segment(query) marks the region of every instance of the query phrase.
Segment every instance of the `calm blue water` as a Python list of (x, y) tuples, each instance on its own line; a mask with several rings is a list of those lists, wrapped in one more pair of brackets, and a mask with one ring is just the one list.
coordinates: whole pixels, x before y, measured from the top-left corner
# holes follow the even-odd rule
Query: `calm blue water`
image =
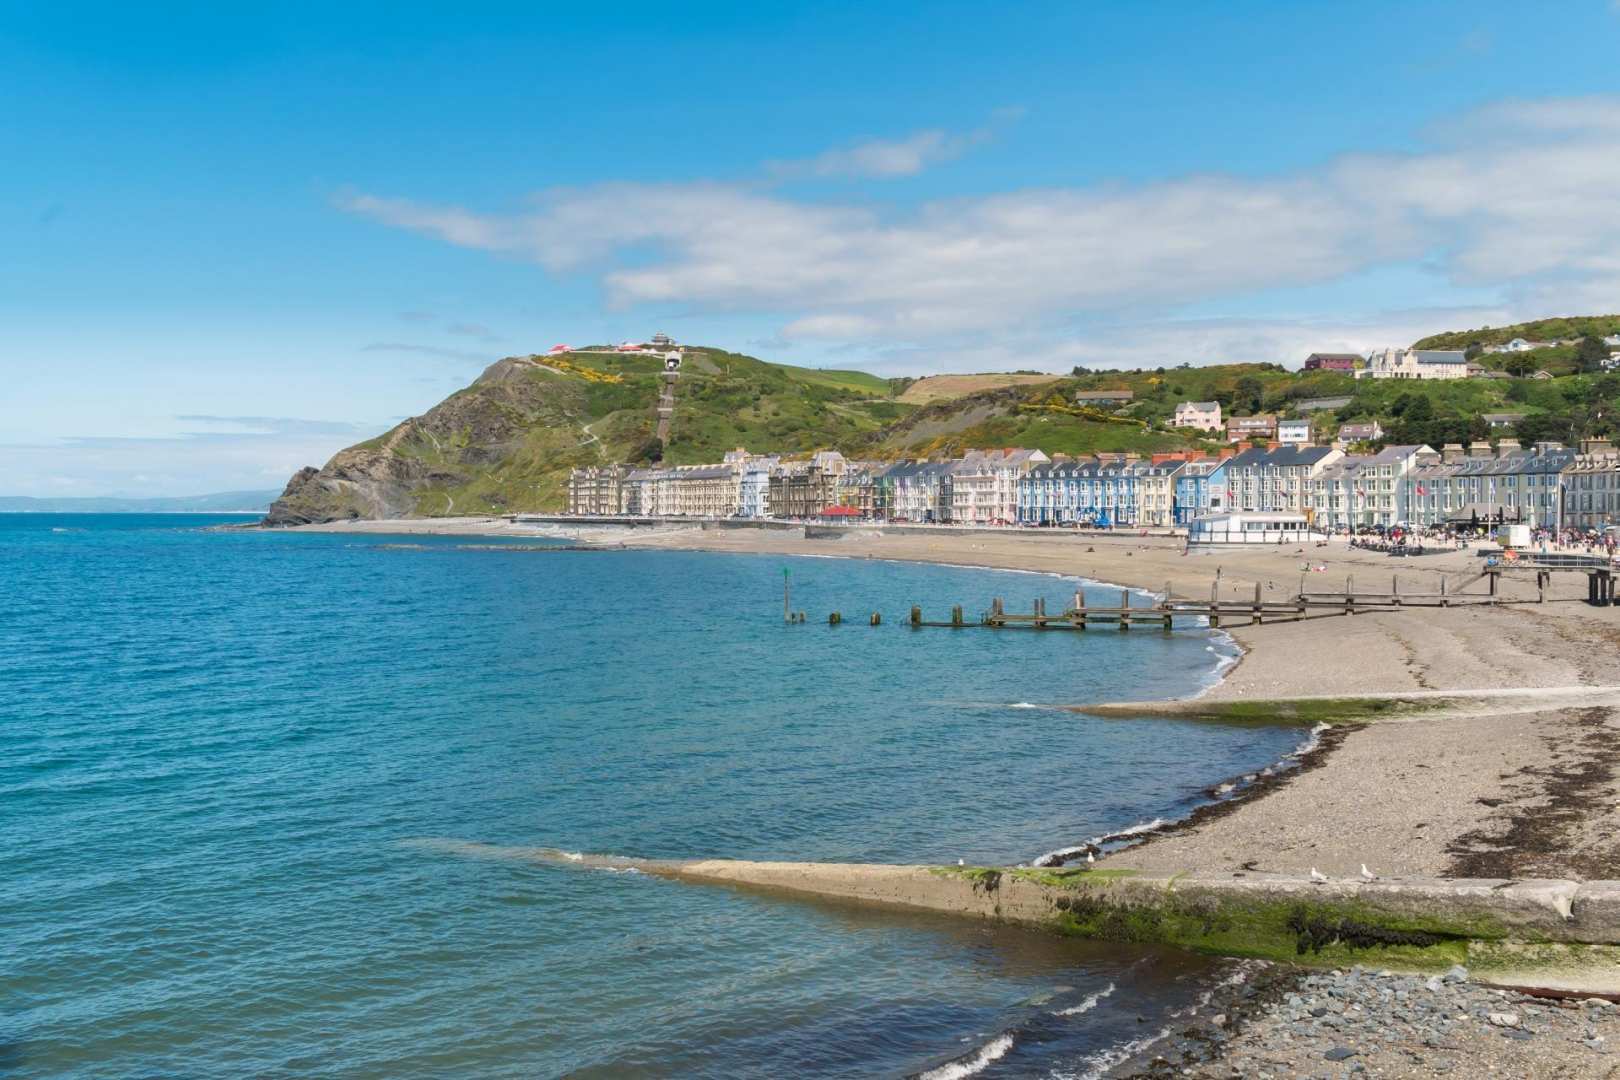
[[(1049, 577), (883, 563), (658, 552), (544, 552), (447, 539), (201, 531), (219, 518), (0, 515), (0, 1073), (23, 1076), (898, 1076), (941, 1065), (1012, 1032), (1013, 1044), (979, 1075), (1075, 1075), (1191, 997), (1221, 966), (1183, 956), (1096, 946), (960, 921), (777, 899), (626, 874), (456, 854), (447, 840), (637, 855), (1006, 863), (1191, 806), (1208, 784), (1274, 761), (1300, 741), (1298, 731), (1218, 728), (1172, 721), (1104, 722), (1033, 705), (1188, 692), (1209, 676), (1217, 657), (1204, 633), (1064, 634), (911, 631), (898, 625), (912, 602), (942, 616), (957, 601), (976, 613), (996, 594), (1020, 609), (1041, 592), (1057, 605), (1073, 586)], [(784, 627), (779, 616), (784, 564), (810, 624)], [(823, 621), (836, 608), (852, 621), (834, 630)]]

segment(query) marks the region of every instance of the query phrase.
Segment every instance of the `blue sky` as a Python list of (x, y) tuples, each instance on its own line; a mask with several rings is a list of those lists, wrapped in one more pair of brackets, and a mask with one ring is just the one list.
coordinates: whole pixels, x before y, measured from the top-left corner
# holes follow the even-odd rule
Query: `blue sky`
[(272, 13), (188, 5), (0, 4), (0, 363), (8, 377), (0, 411), (0, 494), (157, 494), (278, 486), (292, 470), (429, 407), (500, 355), (667, 332), (776, 359), (894, 373), (1302, 359), (1308, 350), (1398, 345), (1431, 330), (1548, 314), (1620, 310), (1620, 8), (1608, 0), (1558, 3), (823, 5), (281, 5)]

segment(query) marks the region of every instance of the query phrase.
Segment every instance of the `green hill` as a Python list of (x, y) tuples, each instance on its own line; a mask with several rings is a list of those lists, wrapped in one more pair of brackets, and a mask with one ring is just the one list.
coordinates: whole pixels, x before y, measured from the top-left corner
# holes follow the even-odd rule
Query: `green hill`
[(1547, 342), (1576, 339), (1589, 335), (1601, 337), (1620, 333), (1620, 315), (1561, 317), (1531, 321), (1498, 328), (1484, 327), (1472, 330), (1450, 331), (1429, 336), (1414, 343), (1413, 347), (1419, 349), (1465, 349), (1471, 346), (1487, 347), (1504, 344), (1519, 337), (1528, 341)]
[(677, 405), (670, 441), (660, 448), (654, 438), (654, 413), (663, 362), (656, 356), (592, 351), (507, 358), (491, 366), (472, 385), (376, 438), (339, 452), (322, 468), (307, 467), (294, 476), (267, 518), (273, 524), (367, 518), (560, 509), (570, 468), (597, 464), (661, 460), (675, 465), (717, 461), (730, 448), (791, 454), (833, 447), (853, 457), (887, 459), (1015, 444), (1068, 453), (1189, 446), (1183, 434), (1148, 430), (1146, 422), (1068, 407), (1075, 380), (995, 390), (931, 406), (911, 406), (894, 399), (909, 383), (859, 372), (793, 367), (713, 348), (687, 349), (677, 389)]

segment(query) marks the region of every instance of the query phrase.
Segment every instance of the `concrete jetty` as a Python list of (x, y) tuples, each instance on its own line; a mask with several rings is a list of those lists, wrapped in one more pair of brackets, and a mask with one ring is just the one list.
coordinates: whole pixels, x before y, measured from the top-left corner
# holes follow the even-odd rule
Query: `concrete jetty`
[(1620, 881), (1460, 879), (1338, 879), (1320, 882), (1294, 876), (1260, 873), (1168, 873), (1097, 867), (1071, 868), (985, 867), (724, 860), (650, 860), (445, 841), (423, 841), (423, 845), (474, 857), (534, 859), (588, 869), (630, 870), (694, 884), (719, 885), (793, 898), (831, 900), (937, 912), (1028, 926), (1067, 935), (1331, 967), (1358, 964), (1413, 971), (1436, 971), (1464, 963), (1482, 981), (1607, 993), (1620, 992)]

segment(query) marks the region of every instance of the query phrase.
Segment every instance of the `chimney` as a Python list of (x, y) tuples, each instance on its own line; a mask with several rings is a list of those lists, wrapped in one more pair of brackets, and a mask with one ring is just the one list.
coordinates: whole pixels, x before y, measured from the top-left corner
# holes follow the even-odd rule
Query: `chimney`
[(1498, 440), (1497, 449), (1497, 458), (1504, 458), (1520, 452), (1522, 448), (1520, 442), (1517, 438), (1505, 437)]
[(1441, 453), (1442, 461), (1449, 464), (1463, 461), (1467, 457), (1461, 443), (1448, 443), (1443, 446)]
[(1487, 459), (1492, 457), (1492, 450), (1489, 442), (1482, 440), (1473, 440), (1468, 447), (1468, 458), (1483, 458)]

